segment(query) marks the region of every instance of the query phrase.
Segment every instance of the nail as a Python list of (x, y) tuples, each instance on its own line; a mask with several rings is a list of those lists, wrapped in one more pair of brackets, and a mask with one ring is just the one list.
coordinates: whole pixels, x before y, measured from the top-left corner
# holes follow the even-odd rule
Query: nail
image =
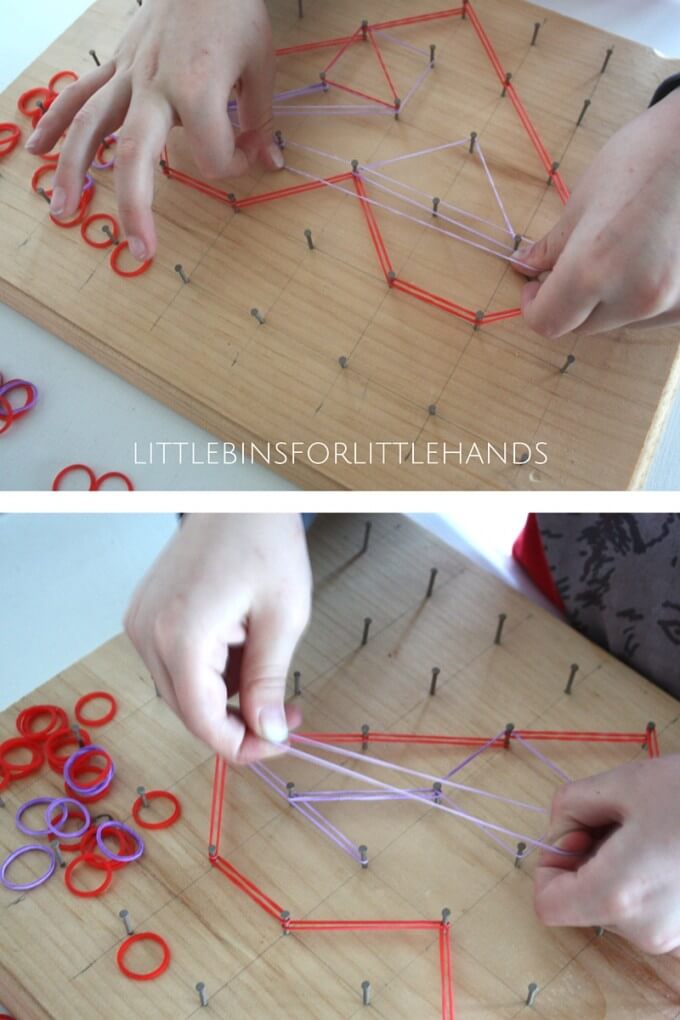
[(370, 537), (372, 529), (372, 524), (369, 520), (365, 524), (364, 539), (360, 555), (366, 554), (369, 546)]
[(539, 988), (537, 984), (532, 982), (528, 987), (528, 993), (526, 1001), (526, 1005), (532, 1007), (535, 1003)]
[(301, 693), (301, 674), (299, 671), (295, 671), (293, 675), (294, 683), (294, 696), (299, 697)]
[(175, 267), (175, 271), (178, 275), (184, 284), (189, 284), (190, 280), (181, 264), (177, 264)]
[(150, 803), (146, 795), (146, 790), (142, 785), (137, 788), (137, 795), (141, 798), (143, 807), (146, 809), (149, 807)]
[(442, 783), (438, 781), (434, 782), (432, 787), (434, 802), (435, 804), (439, 805), (441, 801), (442, 791)]
[(280, 917), (284, 935), (289, 935), (289, 925), (291, 916), (289, 911), (285, 910), (281, 912)]
[(436, 692), (437, 685), (437, 681), (441, 671), (439, 667), (434, 667), (432, 670), (431, 682), (430, 687), (430, 696), (435, 696)]
[(119, 912), (119, 917), (123, 922), (127, 935), (130, 936), (134, 934), (134, 930), (129, 917), (129, 913), (125, 908)]
[(444, 908), (442, 911), (442, 925), (448, 925), (450, 922), (451, 910), (448, 908)]
[(537, 39), (541, 26), (541, 22), (534, 22), (534, 29), (531, 43), (532, 47), (536, 45)]
[(517, 850), (515, 860), (515, 867), (518, 868), (521, 866), (522, 860), (526, 853), (527, 847), (524, 842), (519, 842), (517, 845)]
[(66, 205), (66, 193), (64, 189), (60, 187), (56, 187), (53, 191), (51, 199), (51, 208), (52, 214), (58, 217), (64, 213)]
[(358, 847), (361, 859), (361, 865), (362, 869), (368, 869), (368, 849), (366, 845), (362, 845)]
[(91, 49), (89, 52), (89, 54), (92, 58), (94, 62), (97, 67), (101, 66), (101, 63), (95, 50)]
[(295, 796), (295, 782), (290, 781), (286, 783), (287, 795), (289, 800), (292, 800)]
[(430, 598), (433, 594), (436, 578), (438, 574), (438, 568), (431, 568), (429, 582), (426, 594), (426, 598)]
[(581, 125), (588, 109), (591, 104), (591, 99), (585, 99), (582, 109), (577, 121), (577, 126)]
[(507, 89), (511, 82), (512, 78), (512, 72), (507, 72), (504, 82), (502, 92), (500, 96), (505, 97), (507, 93)]
[(432, 404), (428, 406), (428, 412), (429, 416), (433, 417), (436, 416), (437, 412), (437, 406), (436, 404)]
[(364, 646), (368, 643), (369, 631), (372, 623), (372, 619), (367, 617), (364, 621), (364, 627), (361, 644)]
[(470, 155), (474, 153), (477, 136), (477, 132), (472, 131), (470, 135), (470, 144), (469, 149)]
[(275, 142), (268, 147), (268, 153), (273, 163), (277, 169), (283, 169), (285, 165), (285, 159), (281, 147)]
[(569, 368), (575, 363), (576, 359), (574, 355), (570, 354), (569, 353), (564, 364), (560, 370), (560, 374), (566, 374)]
[(199, 997), (201, 1007), (206, 1007), (208, 1004), (208, 999), (205, 990), (205, 983), (199, 981), (195, 987)]
[(313, 241), (313, 237), (311, 229), (306, 229), (304, 232), (304, 236), (306, 237), (308, 246), (310, 250), (314, 250), (315, 246)]
[(288, 737), (288, 727), (283, 709), (275, 706), (267, 706), (260, 711), (259, 718), (260, 731), (264, 739), (272, 743), (282, 743), (286, 741)]
[(431, 43), (430, 48), (430, 66), (433, 67), (435, 66), (436, 56), (436, 45)]
[(138, 261), (143, 262), (147, 257), (146, 247), (143, 241), (139, 238), (133, 236), (128, 238), (128, 248), (133, 257)]
[(364, 1006), (370, 1005), (371, 985), (368, 980), (363, 981), (361, 986), (362, 990), (362, 1002)]
[(348, 365), (348, 358), (345, 356), (341, 356), (338, 360), (339, 365), (342, 369), (346, 369)]
[(433, 209), (433, 217), (437, 217), (440, 204), (441, 204), (441, 199), (438, 197), (434, 197), (432, 201)]
[(362, 751), (365, 753), (368, 749), (369, 736), (370, 732), (370, 728), (368, 724), (363, 724), (361, 729), (362, 735)]
[(601, 68), (601, 74), (603, 74), (606, 70), (612, 55), (614, 51), (613, 47), (609, 47), (606, 51), (605, 59)]
[(494, 641), (495, 645), (500, 645), (501, 643), (502, 634), (507, 615), (503, 613), (500, 613), (498, 619), (498, 624)]
[(515, 728), (515, 723), (508, 723), (505, 728), (504, 741), (504, 748), (507, 750), (510, 746), (510, 741)]
[(256, 308), (252, 308), (250, 313), (253, 318), (255, 318), (259, 325), (265, 325), (266, 320), (259, 310)]
[(572, 664), (569, 678), (566, 685), (564, 694), (571, 695), (572, 689), (576, 674), (579, 668), (578, 664)]
[(476, 332), (480, 329), (482, 324), (484, 320), (485, 314), (483, 310), (478, 310), (475, 315), (475, 319), (474, 330)]

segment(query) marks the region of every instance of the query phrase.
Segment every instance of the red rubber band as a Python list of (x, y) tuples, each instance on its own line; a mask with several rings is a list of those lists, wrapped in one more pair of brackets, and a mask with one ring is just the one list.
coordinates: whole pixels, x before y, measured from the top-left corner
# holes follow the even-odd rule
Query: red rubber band
[(68, 221), (63, 221), (58, 219), (50, 213), (50, 220), (57, 226), (63, 229), (71, 229), (81, 224), (85, 217), (89, 205), (94, 195), (95, 187), (93, 183), (88, 189), (81, 194), (77, 212), (74, 218)]
[(7, 398), (3, 396), (0, 396), (0, 407), (2, 405), (3, 413), (0, 417), (1, 418), (0, 427), (0, 435), (9, 430), (15, 420), (16, 416), (13, 406)]
[[(48, 763), (54, 772), (63, 776), (63, 768), (66, 762), (73, 752), (69, 751), (63, 756), (56, 754), (56, 752), (70, 746), (77, 750), (80, 746), (78, 740), (70, 729), (65, 729), (50, 736), (45, 742), (44, 747)], [(85, 729), (81, 729), (80, 736), (86, 746), (90, 741), (90, 736)]]
[[(18, 125), (11, 122), (0, 123), (0, 158), (10, 154), (16, 147), (21, 137), (21, 131)], [(8, 137), (1, 137), (6, 134)]]
[(0, 792), (4, 791), (10, 784), (12, 778), (9, 770), (7, 766), (0, 760)]
[(61, 470), (55, 478), (52, 485), (52, 491), (60, 491), (60, 484), (69, 474), (81, 471), (86, 473), (90, 483), (87, 491), (95, 491), (96, 483), (96, 477), (94, 471), (86, 465), (80, 464), (72, 464)]
[(134, 485), (127, 475), (121, 472), (115, 471), (111, 471), (104, 474), (97, 479), (95, 485), (95, 491), (101, 491), (103, 484), (107, 481), (113, 479), (118, 479), (123, 481), (128, 491), (134, 491)]
[[(39, 770), (44, 762), (45, 755), (39, 743), (26, 737), (11, 738), (0, 745), (0, 761), (9, 772), (11, 779), (23, 778)], [(25, 749), (30, 751), (32, 756), (30, 761), (22, 765), (7, 760), (7, 755), (18, 749)]]
[(146, 273), (153, 263), (153, 259), (149, 259), (133, 270), (127, 271), (120, 269), (118, 265), (118, 260), (122, 251), (128, 248), (128, 242), (124, 241), (115, 247), (110, 256), (110, 265), (114, 272), (121, 277), (126, 278), (134, 278)]
[(139, 826), (145, 829), (152, 830), (159, 830), (168, 828), (174, 824), (181, 816), (181, 805), (177, 797), (172, 793), (165, 791), (150, 791), (145, 793), (145, 797), (149, 800), (166, 799), (170, 801), (173, 805), (173, 811), (167, 819), (159, 822), (146, 822), (139, 816), (143, 807), (143, 799), (141, 795), (135, 802), (132, 808), (132, 813), (133, 817)]
[(21, 113), (28, 117), (32, 117), (35, 111), (42, 112), (36, 105), (28, 106), (33, 100), (42, 102), (45, 107), (48, 108), (55, 95), (46, 87), (35, 87), (24, 92), (18, 100), (17, 107)]
[(115, 218), (108, 214), (94, 214), (86, 218), (81, 225), (81, 235), (86, 243), (91, 247), (97, 249), (104, 249), (110, 247), (115, 243), (110, 237), (106, 236), (105, 241), (94, 241), (88, 234), (89, 229), (94, 223), (105, 221), (110, 225), (111, 231), (116, 239), (119, 235), (119, 226)]
[[(52, 705), (39, 705), (30, 707), (22, 711), (17, 718), (16, 725), (18, 732), (23, 736), (38, 742), (44, 742), (51, 736), (61, 732), (68, 726), (68, 718), (65, 711), (60, 707)], [(40, 729), (32, 729), (32, 722), (42, 715), (49, 715), (50, 719), (47, 726)]]
[[(148, 981), (156, 979), (168, 969), (171, 957), (170, 950), (164, 939), (154, 933), (145, 932), (136, 934), (125, 940), (119, 948), (116, 957), (116, 961), (120, 972), (129, 979), (139, 981)], [(124, 963), (125, 955), (132, 946), (141, 941), (152, 941), (161, 947), (163, 951), (163, 958), (159, 966), (153, 971), (147, 974), (142, 974), (131, 971)]]
[[(54, 173), (55, 167), (51, 162), (40, 166), (35, 171), (31, 180), (31, 186), (34, 192), (38, 193), (38, 186), (41, 179), (47, 172)], [(43, 189), (45, 194), (49, 198), (51, 198), (53, 189), (49, 188), (50, 189)]]
[(104, 878), (101, 885), (92, 890), (83, 890), (76, 887), (72, 880), (73, 873), (78, 866), (84, 863), (92, 866), (93, 856), (88, 854), (82, 854), (71, 861), (67, 867), (64, 876), (66, 886), (73, 895), (83, 898), (97, 898), (104, 894), (110, 886), (113, 878), (113, 869), (108, 866), (102, 869), (98, 862), (96, 866), (96, 870), (105, 870)]
[(95, 157), (95, 163), (104, 164), (111, 161), (107, 159), (107, 149), (114, 147), (117, 143), (117, 139), (113, 136), (109, 136), (100, 144)]
[[(58, 837), (53, 834), (49, 834), (47, 838), (52, 843), (57, 842), (61, 851), (68, 853), (82, 853), (82, 838), (65, 842), (59, 842), (59, 839), (67, 839), (67, 836)], [(81, 812), (76, 811), (72, 805), (67, 808), (67, 815), (65, 820), (61, 823), (60, 828), (64, 828), (70, 819), (77, 819), (82, 824), (83, 817)], [(64, 829), (67, 834), (68, 830)]]
[[(94, 748), (84, 752), (69, 770), (74, 781), (84, 774), (91, 774), (96, 777), (91, 783), (78, 783), (86, 792), (84, 796), (88, 796), (87, 791), (94, 788), (104, 781), (112, 770), (113, 762), (111, 756), (104, 749)], [(102, 768), (92, 764), (92, 759), (102, 758), (106, 761)]]
[[(105, 864), (110, 866), (112, 870), (119, 870), (127, 866), (129, 862), (107, 858), (100, 852), (96, 839), (98, 824), (93, 824), (81, 841), (81, 852), (93, 858), (91, 866), (99, 869)], [(126, 831), (117, 828), (113, 828), (105, 834), (114, 837), (118, 840), (117, 856), (131, 856), (137, 848), (137, 844)]]
[[(75, 707), (75, 716), (78, 722), (85, 726), (97, 727), (105, 725), (111, 721), (116, 715), (118, 706), (116, 700), (110, 693), (103, 691), (95, 691), (84, 695), (77, 700)], [(108, 701), (110, 705), (109, 711), (102, 717), (95, 719), (84, 717), (82, 712), (83, 708), (95, 699), (102, 699)]]
[(79, 76), (73, 70), (65, 70), (58, 72), (50, 78), (48, 85), (49, 90), (54, 96), (58, 96), (60, 94), (55, 87), (57, 83), (64, 79), (68, 79), (71, 82), (77, 81)]

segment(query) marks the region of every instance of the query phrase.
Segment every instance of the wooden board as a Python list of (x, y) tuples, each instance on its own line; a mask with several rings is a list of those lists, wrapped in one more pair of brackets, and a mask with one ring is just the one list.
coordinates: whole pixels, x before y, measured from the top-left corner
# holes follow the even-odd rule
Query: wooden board
[[(13, 735), (16, 712), (27, 704), (55, 702), (70, 711), (78, 695), (97, 688), (116, 692), (120, 705), (116, 720), (97, 734), (119, 766), (114, 788), (101, 809), (128, 819), (137, 784), (172, 790), (182, 799), (183, 819), (169, 831), (149, 833), (144, 861), (119, 873), (103, 899), (75, 901), (58, 875), (37, 891), (18, 896), (0, 888), (0, 998), (19, 1020), (71, 1020), (78, 1015), (117, 1020), (123, 1011), (145, 1020), (183, 1020), (197, 1014), (196, 982), (206, 982), (210, 1015), (230, 1020), (333, 1019), (365, 1016), (359, 995), (362, 980), (373, 982), (372, 1015), (387, 1020), (439, 1020), (439, 958), (433, 933), (290, 935), (209, 865), (206, 853), (213, 764), (208, 750), (188, 735), (160, 700), (127, 641), (121, 637), (102, 647), (0, 716), (0, 740)], [(360, 557), (364, 519), (327, 517), (316, 522), (311, 538), (316, 587), (314, 618), (294, 664), (302, 673), (301, 705), (308, 730), (358, 730), (366, 722), (375, 730), (476, 735), (499, 732), (510, 718), (518, 727), (637, 731), (655, 719), (663, 752), (680, 751), (679, 704), (588, 641), (402, 518), (375, 517), (369, 552)], [(370, 867), (364, 872), (247, 771), (229, 773), (222, 853), (296, 917), (437, 919), (444, 905), (451, 909), (457, 1020), (494, 1020), (530, 1015), (545, 1019), (677, 1020), (680, 1015), (680, 963), (644, 957), (612, 934), (598, 939), (593, 930), (544, 930), (532, 913), (532, 858), (521, 868), (475, 827), (415, 804), (337, 805), (327, 816), (352, 838), (369, 845)], [(515, 748), (476, 760), (460, 780), (547, 806), (557, 779)], [(172, 966), (162, 978), (146, 985), (129, 983), (116, 970), (115, 955), (124, 935), (118, 912), (128, 908), (135, 928), (162, 934), (171, 946)], [(575, 779), (643, 754), (637, 745), (550, 747), (550, 756)], [(26, 798), (60, 790), (54, 774), (48, 771), (9, 789), (0, 816), (0, 857), (21, 844), (12, 815)], [(461, 749), (382, 747), (371, 752), (410, 767), (444, 774)], [(338, 777), (288, 758), (275, 763), (276, 771), (301, 789), (337, 787)], [(524, 1007), (528, 984), (535, 980), (541, 988), (533, 1013)], [(433, 597), (423, 601), (431, 564), (440, 569)], [(563, 691), (572, 661), (581, 666), (570, 698)], [(501, 646), (493, 642), (498, 613), (508, 614)], [(486, 815), (501, 824), (518, 820), (501, 806)], [(442, 668), (436, 697), (428, 696), (431, 667)], [(364, 616), (374, 619), (368, 644), (359, 648)], [(142, 968), (150, 962), (141, 954), (129, 963)]]
[[(37, 160), (19, 149), (3, 163), (0, 176), (0, 298), (227, 442), (285, 443), (285, 458), (272, 456), (272, 466), (305, 487), (373, 489), (622, 489), (642, 485), (678, 384), (678, 329), (547, 342), (531, 334), (517, 318), (474, 331), (470, 325), (386, 286), (356, 198), (328, 189), (235, 214), (226, 206), (159, 175), (155, 205), (161, 249), (150, 273), (136, 280), (120, 280), (108, 267), (108, 254), (85, 247), (78, 230), (59, 230), (49, 222), (46, 205), (28, 185)], [(420, 47), (437, 44), (437, 67), (397, 123), (389, 117), (281, 117), (278, 122), (288, 139), (349, 160), (376, 161), (454, 141), (476, 130), (516, 230), (536, 240), (558, 219), (561, 204), (499, 83), (469, 21), (457, 18), (397, 30), (401, 40)], [(516, 0), (480, 0), (474, 6), (551, 154), (571, 186), (612, 132), (646, 107), (656, 84), (680, 66), (638, 46)], [(521, 282), (505, 262), (390, 213), (376, 211), (399, 276), (473, 309), (492, 311), (517, 305)], [(82, 74), (91, 67), (90, 48), (107, 57), (138, 8), (133, 1), (99, 0), (0, 97), (0, 119), (14, 119), (18, 95), (67, 66)], [(348, 34), (365, 18), (372, 21), (437, 10), (436, 0), (306, 0), (306, 18), (299, 23), (295, 0), (272, 4), (277, 43), (282, 45)], [(481, 169), (463, 148), (388, 168), (403, 182), (495, 222), (500, 214)], [(343, 82), (374, 93), (381, 85), (371, 48), (355, 48), (337, 68)], [(280, 59), (277, 86), (282, 90), (314, 83), (329, 51)], [(410, 50), (382, 40), (391, 73), (404, 92), (421, 66)], [(240, 197), (300, 183), (300, 177), (287, 172), (220, 184)], [(99, 172), (93, 210), (115, 212), (112, 175)], [(513, 443), (547, 444), (548, 462), (513, 463)], [(325, 177), (340, 165), (297, 153), (294, 166)], [(191, 173), (180, 131), (171, 140), (172, 162)], [(317, 443), (348, 445), (328, 462)], [(583, 126), (574, 126), (585, 97), (593, 100)], [(192, 282), (184, 287), (173, 270), (182, 263)], [(537, 47), (529, 45), (536, 19), (543, 22)], [(610, 44), (616, 47), (605, 75), (599, 71)], [(249, 313), (259, 307), (268, 322), (260, 328)], [(559, 374), (569, 352), (578, 359), (567, 374)], [(317, 250), (309, 251), (302, 231), (312, 229)], [(370, 443), (404, 443), (386, 454)], [(291, 463), (292, 442), (302, 443), (303, 454)]]

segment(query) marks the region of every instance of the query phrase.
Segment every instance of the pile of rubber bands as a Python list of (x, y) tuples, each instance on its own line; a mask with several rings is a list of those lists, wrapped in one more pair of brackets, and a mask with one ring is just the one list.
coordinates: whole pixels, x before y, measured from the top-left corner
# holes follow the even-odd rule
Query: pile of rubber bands
[[(8, 431), (18, 420), (29, 412), (36, 406), (38, 399), (38, 389), (34, 384), (26, 380), (20, 379), (5, 380), (0, 372), (0, 435)], [(16, 407), (10, 402), (9, 395), (16, 391), (23, 391), (25, 396), (24, 403)]]

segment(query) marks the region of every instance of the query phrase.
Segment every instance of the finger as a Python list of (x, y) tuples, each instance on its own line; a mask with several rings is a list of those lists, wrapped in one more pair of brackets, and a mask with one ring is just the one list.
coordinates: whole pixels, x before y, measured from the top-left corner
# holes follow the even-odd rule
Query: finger
[(578, 222), (579, 214), (576, 203), (572, 200), (565, 210), (563, 215), (556, 225), (540, 240), (532, 244), (520, 246), (511, 264), (520, 274), (530, 278), (539, 274), (553, 269), (566, 246)]
[(75, 116), (90, 98), (112, 78), (115, 72), (115, 64), (110, 61), (105, 64), (89, 72), (81, 78), (67, 86), (49, 108), (26, 143), (26, 149), (35, 154), (49, 153), (71, 124)]
[(240, 683), (240, 709), (251, 732), (271, 743), (280, 744), (288, 738), (288, 722), (284, 707), (286, 680), (293, 655), (300, 637), (300, 631), (278, 607), (251, 614), (241, 670)]
[(575, 257), (565, 254), (543, 283), (535, 281), (526, 285), (523, 289), (521, 299), (522, 313), (527, 324), (538, 334), (548, 339), (557, 339), (573, 331), (587, 320), (599, 303), (595, 281), (584, 276)]
[(617, 861), (618, 854), (613, 850), (611, 840), (602, 851), (589, 859), (584, 865), (576, 870), (566, 870), (561, 867), (536, 867), (534, 879), (534, 898), (536, 912), (541, 921), (549, 927), (560, 926), (584, 927), (605, 925), (610, 926), (618, 920), (612, 914), (611, 884), (614, 876), (621, 877), (621, 868)]
[[(539, 858), (539, 867), (552, 868), (556, 870), (574, 871), (583, 866), (586, 857), (591, 851), (595, 844), (595, 839), (590, 832), (583, 830), (574, 830), (565, 834), (554, 844), (555, 850), (542, 849)], [(564, 853), (556, 853), (557, 849)]]
[(174, 114), (168, 102), (159, 92), (145, 91), (139, 93), (134, 91), (129, 110), (118, 139), (116, 150), (116, 187), (121, 225), (131, 253), (137, 260), (143, 261), (155, 255), (157, 244), (152, 210), (155, 171), (164, 145), (174, 120)]
[(243, 152), (249, 166), (253, 166), (259, 159), (269, 170), (283, 169), (284, 163), (283, 153), (273, 138), (273, 105), (275, 85), (276, 67), (270, 28), (267, 28), (261, 47), (245, 68), (238, 84), (238, 108), (241, 133), (238, 142), (239, 149)]
[(152, 632), (142, 621), (140, 611), (143, 587), (140, 587), (134, 595), (125, 617), (124, 625), (127, 636), (141, 658), (150, 674), (158, 693), (175, 714), (180, 715), (179, 706), (170, 677), (160, 658), (146, 639), (146, 635)]
[(658, 328), (670, 325), (677, 325), (680, 321), (680, 307), (676, 307), (670, 311), (645, 319), (629, 323), (628, 328), (635, 329), (645, 329)]
[(619, 769), (576, 782), (566, 784), (559, 789), (553, 799), (551, 810), (551, 830), (556, 840), (575, 829), (605, 829), (624, 820), (626, 809), (623, 791), (627, 788), (627, 784)]
[(242, 154), (237, 152), (233, 127), (225, 108), (225, 98), (220, 89), (209, 88), (205, 94), (188, 99), (184, 97), (178, 97), (177, 111), (189, 142), (194, 160), (199, 171), (204, 177), (216, 179), (240, 175), (247, 170), (247, 164), (242, 164)]
[(121, 125), (130, 100), (130, 87), (124, 76), (115, 76), (105, 85), (76, 113), (66, 136), (57, 165), (51, 204), (51, 213), (57, 217), (73, 215), (80, 201), (85, 176), (104, 137)]

